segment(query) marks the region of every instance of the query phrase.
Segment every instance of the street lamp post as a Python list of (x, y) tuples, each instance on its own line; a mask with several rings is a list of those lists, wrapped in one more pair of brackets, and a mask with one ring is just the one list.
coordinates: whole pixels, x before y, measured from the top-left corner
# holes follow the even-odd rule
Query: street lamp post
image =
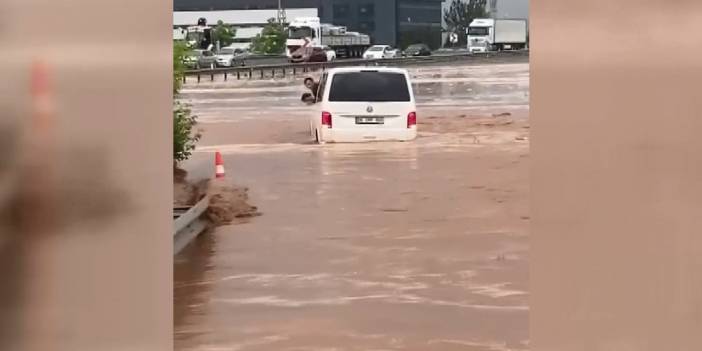
[(278, 0), (278, 9), (277, 18), (279, 25), (283, 26), (286, 22), (286, 14), (285, 9), (282, 4), (282, 0)]

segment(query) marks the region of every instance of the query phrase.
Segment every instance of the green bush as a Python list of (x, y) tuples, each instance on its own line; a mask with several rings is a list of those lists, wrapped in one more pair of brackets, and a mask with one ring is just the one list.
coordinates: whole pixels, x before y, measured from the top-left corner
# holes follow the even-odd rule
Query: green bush
[(173, 115), (173, 137), (174, 163), (176, 164), (189, 158), (197, 143), (201, 137), (201, 133), (193, 131), (194, 126), (197, 125), (196, 116), (192, 115), (188, 106), (177, 101), (174, 102)]
[(273, 19), (269, 19), (267, 24), (262, 31), (262, 33), (258, 34), (252, 41), (251, 48), (253, 52), (263, 54), (281, 54), (285, 52), (285, 45), (287, 38), (287, 34), (283, 26), (278, 23)]
[(188, 105), (177, 101), (179, 92), (181, 88), (185, 70), (185, 66), (183, 60), (189, 49), (186, 43), (182, 42), (174, 42), (173, 53), (173, 99), (174, 103), (173, 110), (173, 153), (174, 165), (189, 158), (201, 136), (202, 135), (198, 132), (192, 130), (197, 123), (196, 116), (192, 114)]

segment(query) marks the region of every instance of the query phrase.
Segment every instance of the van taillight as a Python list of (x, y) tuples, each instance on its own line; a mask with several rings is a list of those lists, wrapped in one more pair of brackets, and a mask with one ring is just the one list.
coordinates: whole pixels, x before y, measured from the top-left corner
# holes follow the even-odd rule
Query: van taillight
[(332, 117), (331, 113), (327, 112), (322, 112), (321, 121), (322, 125), (328, 126), (330, 129), (332, 126)]
[(416, 125), (417, 123), (417, 117), (415, 112), (411, 112), (408, 114), (407, 121), (407, 128), (409, 128)]

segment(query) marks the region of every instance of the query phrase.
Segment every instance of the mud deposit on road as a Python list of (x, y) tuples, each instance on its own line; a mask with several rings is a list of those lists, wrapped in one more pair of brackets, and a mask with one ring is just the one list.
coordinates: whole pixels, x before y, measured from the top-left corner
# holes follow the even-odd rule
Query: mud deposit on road
[(244, 83), (214, 88), (188, 86), (195, 112), (203, 116), (204, 140), (186, 166), (195, 179), (209, 176), (214, 150), (222, 152), (230, 181), (250, 187), (251, 200), (266, 214), (239, 225), (223, 226), (202, 237), (175, 258), (175, 344), (177, 350), (480, 350), (528, 350), (529, 184), (528, 63), (464, 67), (434, 67), (412, 71), (417, 78), (419, 139), (406, 143), (386, 143), (310, 145), (305, 108), (296, 101), (302, 91), (295, 82)]
[(226, 180), (217, 180), (211, 181), (207, 179), (203, 179), (198, 181), (191, 181), (187, 179), (187, 172), (177, 168), (174, 172), (174, 206), (193, 206), (205, 196), (209, 194), (210, 202), (206, 215), (210, 223), (214, 226), (218, 226), (236, 223), (243, 223), (243, 219), (259, 216), (260, 213), (256, 207), (249, 204), (248, 188), (232, 185)]
[(207, 216), (212, 223), (216, 226), (236, 223), (243, 223), (242, 219), (254, 217), (261, 215), (257, 208), (248, 204), (248, 189), (243, 187), (238, 187), (227, 184), (221, 181), (214, 181), (209, 184), (208, 191), (210, 198), (210, 204), (207, 212)]

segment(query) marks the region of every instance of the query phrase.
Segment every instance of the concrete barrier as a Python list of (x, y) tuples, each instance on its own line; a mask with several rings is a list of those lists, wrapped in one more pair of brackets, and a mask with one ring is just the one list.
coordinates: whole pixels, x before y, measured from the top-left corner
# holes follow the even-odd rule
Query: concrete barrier
[(185, 82), (188, 77), (195, 77), (199, 83), (203, 76), (209, 76), (210, 81), (214, 81), (215, 75), (223, 75), (224, 80), (233, 79), (267, 79), (307, 73), (337, 67), (362, 66), (373, 66), (390, 65), (398, 67), (462, 61), (474, 61), (478, 62), (488, 60), (512, 58), (529, 56), (529, 50), (492, 52), (484, 53), (466, 53), (446, 54), (422, 57), (408, 57), (388, 59), (376, 59), (372, 60), (358, 59), (335, 60), (330, 62), (308, 63), (292, 63), (223, 68), (192, 70), (186, 71), (183, 78)]

